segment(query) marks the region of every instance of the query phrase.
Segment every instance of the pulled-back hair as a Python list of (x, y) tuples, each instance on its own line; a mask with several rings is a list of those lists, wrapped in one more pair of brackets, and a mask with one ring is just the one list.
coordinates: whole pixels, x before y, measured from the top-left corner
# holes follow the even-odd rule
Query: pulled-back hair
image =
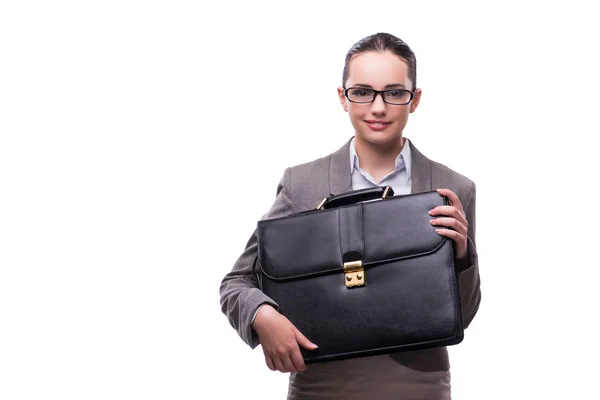
[(415, 55), (408, 45), (402, 40), (388, 33), (376, 33), (362, 39), (353, 45), (346, 55), (345, 60), (342, 83), (344, 87), (349, 73), (349, 66), (350, 62), (354, 56), (361, 53), (370, 51), (381, 52), (389, 51), (396, 55), (408, 64), (408, 76), (412, 83), (413, 87), (413, 91), (417, 88), (416, 83), (416, 59)]

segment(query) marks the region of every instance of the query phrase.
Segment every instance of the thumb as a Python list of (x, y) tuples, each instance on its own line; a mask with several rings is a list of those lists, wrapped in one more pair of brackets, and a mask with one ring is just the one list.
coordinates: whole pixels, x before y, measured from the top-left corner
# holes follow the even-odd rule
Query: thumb
[(296, 339), (299, 344), (306, 349), (310, 350), (314, 350), (318, 348), (318, 346), (309, 340), (296, 328), (294, 328)]

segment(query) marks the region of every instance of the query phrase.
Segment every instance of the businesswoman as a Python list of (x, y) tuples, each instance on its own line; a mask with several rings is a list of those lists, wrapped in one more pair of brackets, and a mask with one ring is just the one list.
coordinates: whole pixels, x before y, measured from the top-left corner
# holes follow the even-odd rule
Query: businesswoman
[[(438, 233), (454, 241), (455, 263), (459, 272), (459, 287), (464, 326), (468, 327), (478, 311), (481, 295), (475, 236), (476, 185), (471, 180), (440, 163), (427, 158), (403, 133), (411, 113), (416, 112), (423, 93), (417, 85), (416, 58), (409, 46), (399, 38), (386, 33), (377, 33), (358, 41), (346, 54), (341, 84), (336, 90), (342, 109), (348, 114), (352, 133), (337, 151), (308, 163), (287, 167), (277, 187), (277, 195), (271, 208), (262, 218), (274, 218), (312, 209), (325, 197), (352, 190), (389, 185), (397, 195), (437, 190), (451, 200), (451, 205), (431, 209), (432, 222)], [(450, 399), (450, 366), (446, 347), (304, 365), (299, 346), (312, 351), (319, 345), (303, 335), (285, 316), (279, 313), (277, 303), (260, 291), (256, 278), (258, 271), (256, 237), (254, 233), (233, 268), (224, 278), (220, 287), (221, 306), (231, 325), (252, 349), (260, 344), (264, 352), (266, 367), (289, 374), (288, 399), (329, 399), (333, 398), (356, 399)], [(250, 387), (249, 391), (260, 390)]]

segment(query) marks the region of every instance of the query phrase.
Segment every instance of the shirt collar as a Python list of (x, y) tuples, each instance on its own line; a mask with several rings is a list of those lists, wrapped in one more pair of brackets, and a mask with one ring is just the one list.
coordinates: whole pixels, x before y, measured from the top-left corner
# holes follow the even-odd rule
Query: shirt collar
[[(411, 154), (409, 140), (408, 138), (404, 138), (404, 143), (403, 147), (401, 151), (396, 158), (395, 163), (395, 171), (401, 170), (403, 166), (406, 168), (407, 174), (410, 180), (412, 171), (411, 164)], [(355, 138), (352, 138), (350, 145), (350, 173), (352, 174), (355, 168), (360, 168), (359, 158), (356, 152), (355, 143)]]

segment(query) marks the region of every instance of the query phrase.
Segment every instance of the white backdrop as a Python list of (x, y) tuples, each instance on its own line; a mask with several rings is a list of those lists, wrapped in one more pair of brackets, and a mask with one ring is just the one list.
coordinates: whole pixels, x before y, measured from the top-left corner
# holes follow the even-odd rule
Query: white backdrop
[(0, 399), (283, 399), (288, 376), (267, 370), (260, 347), (252, 352), (229, 325), (219, 306), (219, 284), (242, 250), (258, 219), (269, 209), (284, 168), (335, 152), (353, 133), (336, 95), (346, 51), (360, 38), (382, 30), (403, 38), (418, 55), (418, 86), (424, 90), (421, 104), (404, 131), (425, 154), (472, 178), (478, 185), (477, 225), (483, 297), (481, 307), (462, 344), (450, 349), (454, 399), (598, 398), (597, 257), (598, 168), (592, 141), (600, 132), (597, 120), (599, 83), (595, 19), (590, 9), (573, 2), (401, 2), (221, 2), (217, 5), (190, 1), (92, 1), (7, 1), (0, 4)]

